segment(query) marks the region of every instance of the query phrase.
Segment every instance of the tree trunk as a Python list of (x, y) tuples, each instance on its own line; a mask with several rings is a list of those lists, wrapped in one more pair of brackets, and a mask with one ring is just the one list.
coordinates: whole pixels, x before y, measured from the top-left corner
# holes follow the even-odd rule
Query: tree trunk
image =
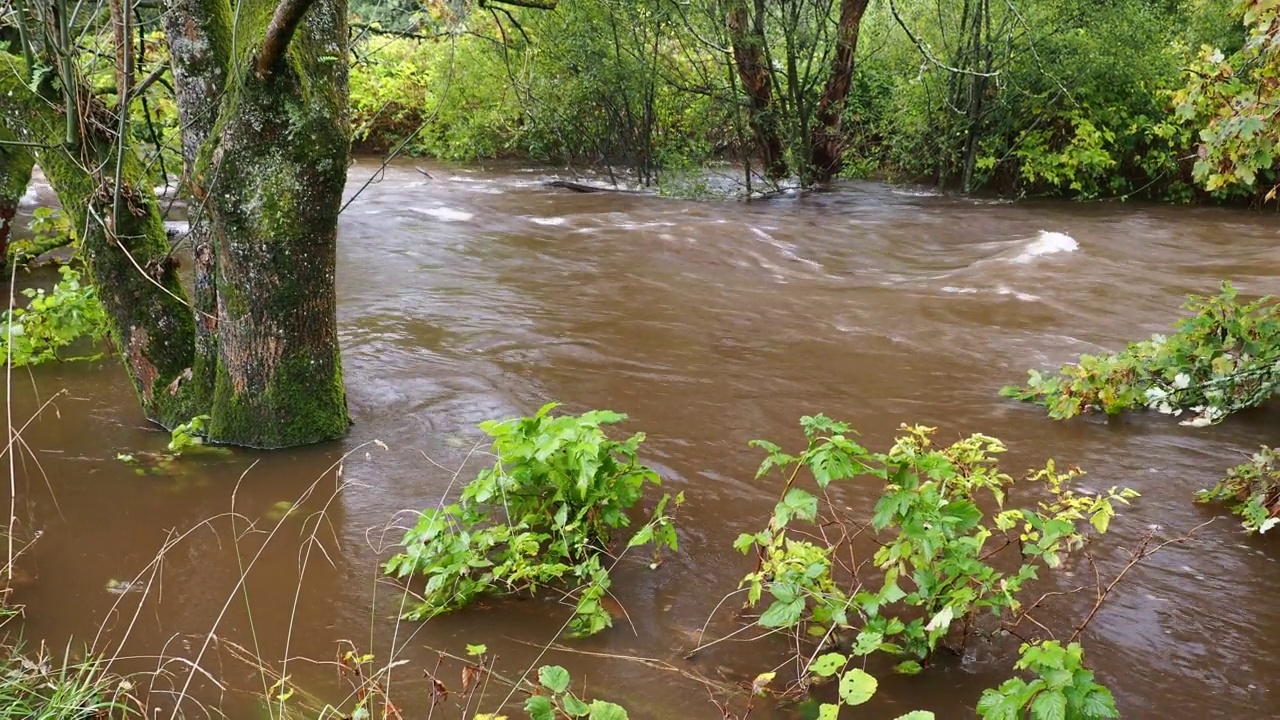
[(853, 78), (857, 45), (861, 22), (870, 0), (841, 0), (837, 34), (837, 45), (831, 73), (821, 96), (810, 141), (812, 162), (816, 182), (826, 182), (838, 174), (842, 165), (843, 149), (842, 119)]
[(33, 163), (31, 155), (25, 148), (15, 145), (5, 145), (4, 141), (12, 141), (16, 138), (11, 134), (0, 127), (0, 269), (7, 270), (8, 247), (14, 218), (19, 201), (25, 193), (31, 178)]
[(0, 64), (11, 69), (0, 74), (0, 116), (19, 140), (40, 144), (35, 157), (57, 194), (80, 239), (82, 253), (90, 279), (97, 286), (111, 325), (111, 332), (147, 418), (170, 428), (203, 411), (187, 383), (191, 376), (194, 325), (169, 249), (159, 208), (140, 161), (126, 147), (122, 164), (120, 196), (124, 211), (112, 222), (115, 193), (118, 142), (103, 119), (112, 116), (79, 82), (73, 82), (83, 115), (100, 121), (81, 125), (75, 150), (66, 147), (66, 119), (60, 109), (61, 93), (53, 93), (50, 79), (46, 79), (37, 95), (13, 69), (24, 68), (20, 58), (0, 53)]
[[(228, 0), (171, 0), (165, 19), (180, 114), (188, 194), (194, 200), (193, 245), (196, 262), (196, 312), (183, 296), (157, 205), (135, 154), (114, 135), (120, 118), (80, 87), (71, 106), (52, 93), (37, 97), (16, 73), (0, 73), (0, 116), (22, 140), (43, 144), (37, 157), (81, 235), (86, 264), (111, 319), (112, 330), (148, 418), (170, 428), (199, 414), (208, 414), (211, 441), (272, 448), (340, 438), (350, 427), (337, 338), (335, 280), (337, 217), (349, 159), (346, 1), (338, 0), (239, 0), (234, 13)], [(117, 46), (130, 42), (127, 23)], [(118, 158), (122, 191), (115, 192)]]
[(753, 19), (746, 0), (729, 0), (726, 21), (736, 69), (746, 95), (750, 112), (750, 123), (767, 177), (776, 180), (788, 175), (783, 142), (773, 106), (773, 77), (766, 56), (766, 41), (762, 17), (758, 15)]
[[(216, 268), (216, 341), (210, 434), (217, 441), (261, 447), (283, 447), (339, 438), (349, 425), (337, 338), (335, 280), (337, 218), (349, 156), (347, 93), (346, 3), (342, 0), (284, 1), (272, 16), (268, 3), (241, 15), (259, 19), (257, 28), (242, 19), (236, 30), (245, 38), (259, 38), (249, 52), (218, 62), (230, 9), (224, 0), (192, 0), (174, 5), (166, 22), (171, 46), (191, 41), (212, 58), (199, 68), (200, 53), (174, 54), (179, 104), (189, 116), (203, 112), (222, 95), (218, 120), (204, 132), (190, 184), (208, 214), (212, 233), (211, 257)], [(215, 74), (224, 66), (234, 78), (223, 93)]]

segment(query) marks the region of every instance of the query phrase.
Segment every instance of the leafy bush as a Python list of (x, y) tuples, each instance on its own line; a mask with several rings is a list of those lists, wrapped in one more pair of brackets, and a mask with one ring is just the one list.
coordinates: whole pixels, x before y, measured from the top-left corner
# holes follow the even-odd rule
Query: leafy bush
[(1265, 533), (1280, 522), (1280, 474), (1280, 452), (1264, 445), (1249, 461), (1229, 469), (1225, 477), (1209, 490), (1202, 490), (1196, 495), (1200, 502), (1229, 502), (1233, 512), (1243, 518), (1243, 526), (1250, 532)]
[[(1103, 494), (1078, 493), (1069, 487), (1080, 471), (1057, 472), (1052, 461), (1020, 484), (998, 469), (994, 455), (1005, 451), (999, 440), (976, 434), (943, 448), (932, 445), (933, 428), (907, 426), (888, 453), (872, 453), (851, 439), (851, 427), (820, 415), (800, 421), (809, 445), (799, 456), (786, 455), (778, 446), (760, 440), (753, 443), (768, 452), (757, 477), (779, 468), (786, 477), (783, 493), (765, 530), (740, 536), (734, 547), (757, 556), (757, 569), (742, 580), (752, 608), (768, 594), (771, 598), (757, 622), (762, 627), (792, 629), (802, 636), (829, 638), (854, 633), (851, 655), (864, 656), (880, 651), (905, 658), (898, 668), (900, 672), (916, 673), (939, 645), (958, 634), (961, 647), (974, 631), (979, 614), (1011, 615), (1020, 611), (1019, 591), (1042, 567), (1057, 568), (1065, 555), (1086, 542), (1082, 521), (1104, 534), (1115, 512), (1115, 503), (1125, 503), (1137, 493), (1114, 488)], [(884, 483), (869, 528), (880, 547), (871, 559), (853, 565), (851, 541), (868, 528), (841, 516), (826, 493), (831, 485), (863, 477)], [(1005, 505), (1011, 488), (1035, 484), (1048, 495), (1033, 508), (1015, 508)], [(1016, 548), (1022, 563), (1012, 572), (1004, 572), (988, 561), (1003, 548)], [(823, 499), (796, 484), (802, 469), (809, 470)], [(996, 514), (988, 520), (977, 501), (993, 502)], [(875, 579), (862, 575), (867, 563), (876, 571)]]
[(1270, 295), (1245, 304), (1237, 300), (1237, 291), (1226, 281), (1215, 297), (1191, 296), (1183, 307), (1194, 314), (1177, 322), (1173, 336), (1154, 335), (1150, 340), (1133, 343), (1120, 353), (1081, 356), (1077, 362), (1065, 365), (1053, 376), (1031, 370), (1027, 387), (1003, 387), (1001, 395), (1044, 405), (1053, 419), (1065, 419), (1091, 410), (1115, 414), (1126, 410), (1148, 408), (1176, 416), (1188, 411), (1195, 415), (1182, 423), (1199, 427), (1218, 422), (1230, 413), (1264, 404), (1280, 387), (1280, 305)]
[(1093, 672), (1083, 667), (1083, 651), (1077, 642), (1064, 647), (1057, 641), (1022, 644), (1016, 668), (1036, 676), (1029, 682), (1018, 677), (1007, 680), (996, 689), (989, 689), (984, 692), (977, 706), (978, 715), (985, 720), (1102, 720), (1120, 717), (1109, 689), (1095, 682)]
[(21, 293), (30, 299), (27, 307), (14, 309), (0, 314), (0, 357), (10, 357), (14, 366), (30, 365), (53, 360), (93, 360), (101, 357), (101, 352), (86, 356), (60, 357), (60, 351), (82, 339), (88, 339), (96, 343), (106, 338), (108, 325), (105, 312), (92, 286), (81, 283), (79, 272), (68, 265), (58, 268), (62, 278), (49, 293), (41, 288), (28, 288)]
[[(427, 579), (420, 601), (405, 617), (422, 620), (466, 605), (482, 594), (532, 592), (547, 584), (578, 582), (576, 609), (570, 626), (575, 634), (589, 635), (611, 626), (611, 616), (601, 602), (609, 589), (609, 575), (600, 557), (610, 545), (614, 531), (631, 524), (627, 512), (642, 499), (646, 486), (661, 484), (658, 473), (637, 461), (637, 449), (645, 436), (639, 433), (622, 442), (609, 439), (602, 426), (623, 421), (626, 416), (607, 411), (591, 411), (578, 416), (552, 416), (555, 404), (547, 404), (533, 416), (510, 421), (485, 423), (480, 426), (493, 440), (494, 465), (483, 471), (463, 489), (459, 502), (425, 512), (403, 539), (404, 551), (386, 562), (384, 571), (399, 578), (422, 574)], [(670, 497), (662, 496), (648, 523), (632, 536), (626, 548), (650, 544), (675, 550), (678, 545), (672, 519), (665, 513)]]
[(1229, 55), (1220, 48), (1204, 44), (1186, 72), (1186, 87), (1177, 92), (1174, 99), (1178, 118), (1199, 128), (1200, 152), (1193, 169), (1195, 177), (1207, 190), (1225, 195), (1253, 193), (1255, 186), (1265, 192), (1264, 200), (1273, 200), (1280, 185), (1280, 93), (1280, 7), (1269, 0), (1235, 0), (1231, 14), (1241, 20), (1247, 31), (1246, 41), (1239, 50)]

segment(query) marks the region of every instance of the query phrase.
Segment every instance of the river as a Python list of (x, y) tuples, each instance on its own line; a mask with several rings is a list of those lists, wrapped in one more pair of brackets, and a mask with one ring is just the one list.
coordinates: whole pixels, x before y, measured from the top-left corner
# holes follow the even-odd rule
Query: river
[[(16, 461), (20, 537), (40, 536), (25, 554), (13, 600), (26, 606), (25, 636), (62, 649), (71, 637), (121, 657), (113, 667), (157, 670), (153, 699), (162, 706), (191, 672), (178, 658), (196, 658), (225, 688), (198, 674), (191, 688), (232, 717), (248, 717), (265, 682), (231, 650), (231, 641), (287, 672), (291, 685), (331, 700), (344, 696), (330, 666), (343, 639), (385, 661), (395, 653), (392, 693), (407, 718), (428, 717), (432, 698), (423, 671), (435, 669), (440, 649), (462, 655), (467, 643), (486, 643), (500, 673), (518, 675), (539, 662), (561, 663), (590, 694), (627, 705), (633, 718), (720, 718), (706, 688), (680, 674), (621, 656), (652, 658), (724, 683), (747, 680), (787, 659), (782, 642), (725, 642), (685, 660), (710, 612), (751, 567), (730, 545), (737, 534), (764, 526), (776, 495), (777, 481), (752, 479), (761, 456), (746, 444), (759, 437), (796, 445), (799, 416), (821, 412), (851, 422), (872, 449), (886, 449), (901, 422), (937, 425), (942, 438), (983, 431), (1010, 445), (1002, 466), (1015, 473), (1052, 458), (1084, 467), (1086, 486), (1129, 485), (1142, 494), (1092, 550), (1104, 575), (1117, 573), (1150, 525), (1172, 538), (1224, 512), (1192, 503), (1193, 493), (1275, 434), (1276, 410), (1246, 412), (1212, 428), (1189, 429), (1162, 415), (1052, 422), (1037, 408), (998, 398), (999, 386), (1023, 379), (1026, 368), (1047, 367), (1170, 327), (1186, 293), (1212, 293), (1225, 278), (1250, 295), (1280, 291), (1280, 233), (1275, 215), (1222, 209), (970, 199), (872, 183), (849, 183), (832, 192), (753, 203), (681, 201), (633, 194), (580, 194), (542, 187), (542, 171), (406, 164), (394, 164), (342, 214), (338, 254), (339, 321), (354, 428), (342, 443), (267, 453), (238, 450), (226, 457), (183, 457), (175, 475), (140, 475), (116, 454), (163, 451), (168, 436), (146, 425), (117, 362), (75, 363), (13, 372), (13, 417), (20, 424), (54, 398), (22, 434), (30, 450)], [(424, 624), (394, 621), (403, 592), (376, 572), (414, 511), (433, 505), (479, 468), (477, 422), (531, 412), (551, 399), (574, 411), (605, 407), (630, 415), (626, 429), (646, 431), (643, 457), (689, 498), (679, 515), (681, 551), (652, 572), (638, 559), (621, 563), (613, 588), (627, 615), (611, 631), (568, 646), (594, 655), (541, 650), (559, 631), (568, 609), (551, 601), (492, 602)], [(1168, 547), (1130, 571), (1084, 635), (1087, 657), (1127, 718), (1257, 718), (1279, 688), (1280, 579), (1275, 538), (1247, 538), (1234, 518), (1222, 517), (1185, 544)], [(971, 717), (978, 695), (1010, 675), (1017, 644), (997, 643), (909, 678), (881, 677), (881, 690), (861, 717), (888, 718), (919, 707), (946, 719)], [(1082, 596), (1053, 605), (1041, 619), (1067, 635), (1091, 599)], [(1080, 566), (1048, 583), (1065, 591), (1091, 580), (1092, 571)], [(270, 535), (280, 504), (305, 496), (300, 509)], [(378, 168), (363, 159), (352, 167), (350, 195)], [(794, 711), (761, 706), (751, 718), (794, 717)], [(505, 694), (494, 686), (477, 709), (492, 712)], [(721, 613), (704, 639), (737, 627)], [(191, 528), (167, 549), (155, 573), (147, 568), (164, 544)], [(848, 493), (854, 508), (870, 507), (873, 495)], [(445, 664), (440, 678), (456, 687), (457, 664)]]

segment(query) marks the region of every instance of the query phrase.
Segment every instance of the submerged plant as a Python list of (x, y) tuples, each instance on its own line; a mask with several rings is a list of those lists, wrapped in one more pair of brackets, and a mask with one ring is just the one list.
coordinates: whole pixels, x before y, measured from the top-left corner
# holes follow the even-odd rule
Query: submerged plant
[(1111, 691), (1094, 681), (1094, 673), (1083, 666), (1083, 651), (1077, 642), (1065, 646), (1055, 641), (1023, 644), (1015, 667), (1034, 676), (1031, 681), (1016, 677), (1006, 681), (997, 688), (984, 691), (977, 705), (978, 716), (986, 720), (1103, 720), (1119, 717)]
[(1240, 302), (1232, 285), (1225, 281), (1218, 296), (1191, 296), (1183, 306), (1193, 314), (1180, 320), (1171, 336), (1155, 335), (1149, 340), (1133, 343), (1118, 353), (1081, 356), (1077, 362), (1065, 365), (1053, 376), (1030, 370), (1027, 387), (1005, 387), (1001, 395), (1044, 405), (1052, 419), (1066, 419), (1092, 410), (1113, 414), (1128, 410), (1148, 408), (1172, 415), (1192, 414), (1183, 424), (1197, 426), (1213, 424), (1235, 411), (1262, 405), (1280, 389), (1280, 302), (1269, 295), (1252, 302)]
[(1264, 445), (1250, 460), (1228, 470), (1226, 476), (1210, 489), (1201, 491), (1196, 495), (1199, 502), (1230, 502), (1232, 512), (1242, 517), (1244, 526), (1248, 532), (1265, 533), (1280, 522), (1280, 451)]
[[(1070, 485), (1082, 472), (1073, 468), (1059, 473), (1052, 461), (1020, 483), (1037, 486), (1048, 497), (1032, 507), (1008, 507), (1008, 494), (1019, 483), (999, 469), (994, 456), (1006, 450), (998, 440), (978, 433), (943, 448), (932, 444), (933, 428), (908, 426), (887, 453), (873, 453), (853, 440), (851, 426), (820, 415), (801, 419), (809, 446), (799, 455), (788, 455), (771, 442), (754, 442), (768, 453), (757, 474), (758, 478), (780, 468), (788, 479), (766, 529), (740, 536), (734, 547), (757, 557), (757, 569), (742, 580), (751, 607), (769, 599), (757, 623), (763, 627), (793, 629), (809, 636), (829, 639), (853, 633), (852, 655), (861, 656), (881, 651), (904, 658), (898, 671), (915, 673), (941, 643), (958, 634), (961, 647), (975, 630), (980, 612), (996, 616), (1016, 614), (1021, 608), (1019, 594), (1026, 582), (1037, 577), (1039, 569), (1060, 567), (1064, 555), (1083, 546), (1087, 537), (1082, 524), (1104, 534), (1115, 514), (1115, 505), (1138, 495), (1132, 490), (1115, 488), (1100, 494), (1078, 493)], [(843, 517), (826, 494), (831, 485), (865, 477), (883, 483), (869, 525)], [(854, 562), (852, 538), (869, 530), (880, 547), (870, 559)], [(1017, 553), (1021, 562), (1010, 572), (996, 567), (991, 558), (1006, 547)], [(821, 497), (797, 485), (804, 468), (811, 472)], [(980, 500), (997, 510), (989, 518), (979, 506)]]
[[(406, 618), (420, 620), (465, 606), (481, 595), (532, 592), (550, 584), (569, 588), (576, 607), (570, 628), (578, 635), (590, 635), (612, 625), (611, 616), (602, 603), (611, 583), (602, 556), (610, 548), (614, 532), (631, 524), (627, 513), (641, 500), (648, 485), (660, 485), (659, 473), (639, 462), (636, 452), (645, 435), (637, 433), (624, 441), (610, 440), (602, 427), (625, 420), (625, 415), (598, 410), (575, 416), (552, 416), (555, 404), (547, 404), (533, 416), (502, 422), (486, 422), (480, 426), (493, 440), (494, 465), (480, 472), (463, 490), (459, 502), (426, 511), (403, 538), (404, 551), (385, 562), (384, 571), (400, 579), (422, 574), (426, 579), (420, 602), (406, 613)], [(650, 520), (632, 536), (626, 548), (650, 544), (675, 550), (677, 546), (674, 524), (666, 509), (671, 497), (664, 495), (658, 502)]]

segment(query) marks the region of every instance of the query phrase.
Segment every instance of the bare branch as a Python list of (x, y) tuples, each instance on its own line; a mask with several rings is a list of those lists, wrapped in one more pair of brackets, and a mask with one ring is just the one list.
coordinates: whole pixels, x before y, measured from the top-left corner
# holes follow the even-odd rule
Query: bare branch
[(555, 10), (558, 4), (558, 0), (488, 0), (481, 3), (481, 7), (487, 7), (492, 3), (543, 10)]
[(259, 77), (266, 77), (283, 55), (308, 9), (313, 5), (314, 0), (282, 0), (276, 9), (268, 27), (265, 40), (256, 60), (256, 71)]

